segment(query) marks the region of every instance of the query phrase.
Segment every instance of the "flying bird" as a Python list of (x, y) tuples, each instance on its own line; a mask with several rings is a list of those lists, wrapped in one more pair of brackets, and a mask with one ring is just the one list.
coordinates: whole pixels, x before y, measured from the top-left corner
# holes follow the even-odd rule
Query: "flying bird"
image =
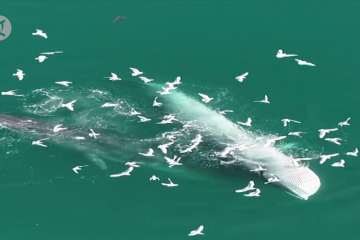
[(283, 122), (283, 126), (288, 126), (286, 125), (290, 122), (301, 123), (301, 122), (295, 120), (287, 119), (282, 119), (281, 121)]
[(325, 155), (321, 155), (320, 158), (320, 164), (326, 163), (324, 162), (331, 158), (339, 155), (339, 153), (334, 153), (336, 154)]
[(261, 102), (266, 103), (270, 103), (268, 99), (268, 97), (269, 96), (265, 95), (264, 100), (258, 101), (253, 101), (256, 102)]
[(279, 49), (276, 55), (277, 58), (281, 58), (288, 57), (299, 56), (296, 54), (287, 54), (283, 52), (284, 51), (280, 49), (280, 51)]
[(78, 100), (74, 100), (68, 103), (64, 104), (63, 104), (60, 106), (68, 108), (70, 111), (74, 111), (74, 105), (73, 107), (74, 103)]
[(206, 103), (207, 103), (214, 99), (215, 98), (210, 98), (210, 97), (204, 94), (200, 93), (197, 93), (202, 97), (202, 101)]
[(41, 36), (45, 38), (48, 38), (46, 33), (45, 33), (41, 30), (40, 29), (36, 29), (36, 32), (34, 33), (32, 33), (32, 35), (36, 35)]
[(44, 60), (48, 58), (48, 57), (41, 55), (38, 57), (34, 59), (37, 60), (41, 63), (41, 62), (46, 61)]
[(110, 175), (110, 177), (117, 177), (126, 176), (130, 176), (130, 174), (134, 169), (135, 168), (130, 166), (127, 170), (121, 173), (115, 174)]
[(236, 122), (239, 124), (247, 126), (252, 126), (251, 123), (252, 123), (252, 119), (251, 118), (247, 118), (247, 121), (245, 122)]
[(247, 76), (249, 73), (247, 72), (241, 75), (236, 77), (235, 79), (239, 81), (239, 82), (243, 82), (243, 81)]
[(134, 68), (130, 68), (131, 71), (132, 69), (133, 74), (132, 72), (132, 76), (137, 76), (143, 74), (143, 72), (140, 72), (138, 69)]
[(105, 78), (109, 78), (109, 80), (113, 81), (120, 80), (122, 79), (118, 77), (115, 73), (111, 73), (111, 77), (103, 77)]
[(17, 76), (20, 81), (22, 80), (25, 74), (24, 74), (22, 70), (18, 69), (17, 68), (17, 72), (13, 74), (13, 76)]
[(250, 181), (246, 187), (242, 189), (241, 189), (234, 191), (238, 193), (241, 192), (245, 192), (251, 190), (255, 190), (254, 185), (255, 185), (254, 181)]
[(53, 55), (59, 53), (63, 53), (63, 51), (55, 51), (53, 52), (45, 52), (40, 54), (50, 55)]
[(256, 188), (254, 192), (247, 193), (249, 194), (244, 194), (244, 196), (249, 197), (260, 197), (260, 191), (261, 193), (260, 189), (257, 188), (257, 190)]
[(343, 140), (340, 138), (325, 138), (326, 141), (329, 141), (334, 143), (338, 145), (342, 145), (341, 144), (339, 141)]
[(294, 60), (297, 61), (298, 64), (300, 65), (315, 66), (315, 64), (301, 60), (297, 59)]
[(70, 86), (68, 85), (72, 84), (72, 82), (66, 81), (61, 81), (59, 82), (54, 82), (57, 84), (65, 86)]
[(163, 185), (169, 187), (174, 187), (178, 186), (178, 184), (174, 184), (171, 180), (172, 179), (168, 178), (169, 183), (160, 183)]
[(150, 148), (149, 149), (147, 153), (138, 153), (141, 155), (148, 157), (154, 156), (153, 152), (154, 154), (154, 150)]
[(199, 225), (199, 228), (195, 230), (192, 230), (188, 235), (188, 236), (203, 235), (205, 234), (203, 233), (202, 232), (204, 228), (202, 224), (200, 227)]
[(346, 155), (354, 156), (358, 156), (358, 150), (356, 147), (355, 150), (352, 152), (347, 152)]
[(78, 174), (78, 171), (83, 169), (82, 168), (82, 167), (86, 167), (89, 165), (85, 165), (81, 166), (77, 166), (71, 169), (77, 174)]
[(343, 126), (347, 126), (351, 125), (347, 122), (352, 118), (347, 118), (347, 120), (343, 122), (338, 123), (338, 125), (342, 127)]
[(342, 158), (339, 162), (332, 163), (331, 166), (336, 167), (346, 167), (344, 166), (345, 162)]
[(329, 133), (333, 131), (337, 131), (338, 129), (339, 128), (335, 128), (333, 129), (322, 129), (318, 130), (319, 132), (319, 136), (320, 138), (324, 138), (327, 133)]

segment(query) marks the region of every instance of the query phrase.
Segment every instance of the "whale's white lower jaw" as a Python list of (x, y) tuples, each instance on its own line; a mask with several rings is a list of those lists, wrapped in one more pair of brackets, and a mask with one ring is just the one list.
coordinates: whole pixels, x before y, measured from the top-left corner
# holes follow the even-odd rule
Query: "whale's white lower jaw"
[[(291, 195), (303, 200), (308, 200), (309, 197), (313, 195), (320, 189), (321, 183), (319, 178), (313, 171), (307, 168), (296, 169), (287, 169), (287, 171), (281, 171), (277, 173), (272, 173), (277, 176), (282, 181), (271, 183), (275, 186), (282, 189)], [(268, 176), (263, 176), (266, 178)], [(266, 175), (268, 174), (263, 174)]]

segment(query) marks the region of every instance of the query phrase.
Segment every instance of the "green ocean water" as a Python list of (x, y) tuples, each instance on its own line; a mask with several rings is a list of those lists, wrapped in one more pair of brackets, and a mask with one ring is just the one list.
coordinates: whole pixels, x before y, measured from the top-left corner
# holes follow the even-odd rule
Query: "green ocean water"
[[(55, 121), (117, 131), (119, 135), (141, 138), (154, 138), (169, 126), (155, 126), (155, 117), (149, 123), (137, 123), (136, 117), (126, 116), (124, 111), (132, 107), (152, 118), (155, 114), (151, 98), (147, 102), (140, 89), (139, 78), (131, 76), (130, 67), (138, 68), (148, 77), (161, 84), (181, 76), (183, 84), (178, 86), (180, 90), (200, 101), (199, 92), (215, 98), (207, 106), (213, 109), (233, 109), (225, 116), (232, 121), (246, 121), (247, 116), (253, 119), (253, 131), (265, 134), (285, 135), (291, 131), (307, 132), (302, 138), (288, 138), (284, 142), (292, 147), (289, 151), (300, 157), (316, 154), (340, 153), (339, 157), (334, 158), (321, 165), (316, 161), (310, 162), (310, 168), (320, 177), (322, 185), (318, 192), (306, 201), (302, 201), (256, 179), (240, 173), (238, 178), (229, 177), (213, 172), (206, 174), (206, 170), (177, 173), (179, 166), (169, 169), (150, 167), (140, 167), (132, 172), (131, 177), (109, 178), (109, 174), (121, 172), (127, 168), (122, 162), (105, 161), (109, 169), (102, 170), (81, 151), (49, 141), (47, 149), (30, 145), (34, 137), (20, 134), (4, 129), (0, 130), (0, 157), (1, 225), (0, 238), (6, 240), (55, 240), (172, 239), (186, 239), (189, 232), (204, 224), (204, 235), (193, 238), (214, 239), (302, 239), (356, 239), (359, 206), (358, 159), (344, 154), (358, 147), (359, 105), (358, 63), (360, 35), (357, 22), (360, 4), (356, 2), (173, 2), (91, 2), (1, 2), (0, 13), (11, 21), (12, 33), (6, 40), (0, 41), (1, 59), (1, 91), (15, 90), (26, 97), (0, 96), (1, 113)], [(350, 116), (350, 126), (343, 127), (328, 136), (343, 138), (341, 146), (319, 139), (317, 129), (333, 128)], [(261, 190), (261, 198), (248, 198), (234, 192), (246, 185), (252, 179)], [(278, 49), (298, 54), (300, 59), (315, 63), (316, 67), (300, 66), (291, 58), (277, 59), (275, 55)], [(148, 181), (153, 174), (165, 182), (168, 177), (180, 186), (167, 189), (158, 182)], [(63, 51), (63, 54), (50, 55), (42, 64), (34, 60), (41, 52)], [(56, 106), (62, 101), (67, 102), (77, 99), (74, 113)], [(126, 109), (117, 111), (110, 108), (99, 108), (104, 102), (118, 102)], [(284, 129), (281, 122), (284, 117), (301, 121)], [(122, 81), (111, 82), (104, 78), (111, 72), (117, 73)], [(341, 159), (346, 161), (346, 168), (332, 168), (330, 164)], [(48, 39), (31, 35), (37, 29), (41, 29), (48, 34)], [(19, 68), (26, 74), (22, 82), (12, 75)], [(248, 77), (241, 84), (234, 77), (249, 71)], [(265, 93), (272, 104), (257, 104), (252, 101), (263, 99)], [(68, 88), (55, 84), (56, 80), (74, 82)], [(76, 174), (70, 169), (80, 165), (90, 165)], [(113, 22), (119, 14), (128, 18)], [(140, 157), (132, 161), (146, 161)]]

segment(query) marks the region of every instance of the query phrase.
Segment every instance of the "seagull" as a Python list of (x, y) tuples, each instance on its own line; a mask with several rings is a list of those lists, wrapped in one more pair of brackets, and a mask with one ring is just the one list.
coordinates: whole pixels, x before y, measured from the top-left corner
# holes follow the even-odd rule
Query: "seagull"
[(280, 182), (281, 180), (275, 176), (273, 174), (273, 177), (268, 178), (266, 183), (265, 181), (265, 184), (276, 182)]
[(159, 145), (158, 148), (165, 154), (167, 154), (167, 148), (175, 142), (172, 141), (166, 144)]
[(300, 136), (300, 134), (305, 133), (303, 132), (291, 132), (287, 135)]
[(68, 108), (69, 110), (74, 111), (73, 104), (74, 106), (74, 103), (78, 100), (74, 100), (68, 103), (64, 104), (63, 104), (60, 106)]
[(319, 132), (319, 137), (322, 138), (328, 133), (332, 132), (330, 131), (335, 131), (339, 129), (337, 128), (333, 128), (335, 129), (322, 129), (318, 130)]
[(177, 77), (176, 77), (175, 81), (172, 83), (176, 85), (181, 84), (181, 77), (179, 76)]
[(204, 94), (198, 93), (202, 98), (202, 101), (206, 103), (207, 103), (214, 99), (215, 98), (211, 98)]
[(90, 137), (94, 137), (95, 139), (98, 137), (95, 137), (101, 134), (99, 134), (94, 132), (93, 129), (90, 129), (91, 133), (89, 133), (89, 134)]
[(18, 69), (17, 68), (17, 72), (13, 74), (13, 76), (17, 76), (20, 81), (22, 80), (25, 74), (24, 74), (22, 70)]
[(169, 90), (173, 90), (178, 88), (174, 86), (175, 84), (170, 82), (166, 82), (165, 85), (167, 85)]
[(137, 116), (141, 119), (140, 120), (139, 122), (144, 122), (151, 121), (151, 119), (141, 116)]
[(291, 122), (300, 123), (302, 122), (300, 122), (295, 120), (287, 119), (283, 119), (280, 121), (282, 121), (284, 125), (282, 126), (287, 126), (287, 123)]
[(153, 81), (155, 80), (153, 79), (149, 79), (145, 77), (140, 76), (139, 78), (146, 83)]
[(174, 187), (178, 186), (178, 184), (174, 184), (171, 180), (172, 179), (168, 178), (169, 182), (170, 183), (160, 183), (163, 185), (169, 187)]
[(141, 155), (148, 157), (154, 156), (153, 152), (154, 154), (154, 150), (150, 148), (149, 149), (147, 153), (138, 153)]
[(161, 106), (164, 104), (157, 102), (157, 100), (158, 96), (157, 98), (156, 96), (153, 102), (153, 106)]
[(137, 112), (133, 107), (130, 112), (131, 117), (133, 115), (138, 115), (142, 113), (138, 112)]
[(293, 158), (289, 160), (292, 162), (304, 161), (313, 160), (313, 158), (312, 158)]
[(164, 157), (169, 165), (170, 168), (176, 165), (177, 165), (179, 166), (184, 164), (180, 163), (179, 162), (181, 158), (182, 157), (178, 157), (175, 155), (173, 159), (171, 159), (165, 156), (166, 157)]
[(171, 94), (170, 89), (171, 88), (166, 88), (162, 87), (163, 91), (158, 91), (156, 92), (161, 94), (159, 95), (166, 95)]
[(339, 162), (334, 162), (336, 163), (331, 164), (331, 166), (336, 167), (346, 167), (344, 166), (345, 162), (342, 158)]
[(143, 72), (140, 72), (138, 69), (134, 68), (129, 68), (131, 69), (133, 73), (132, 72), (132, 76), (137, 76), (143, 74)]
[(41, 55), (38, 57), (34, 59), (37, 60), (41, 63), (41, 62), (46, 61), (44, 60), (48, 58), (48, 57)]
[(265, 171), (268, 169), (263, 168), (261, 165), (257, 164), (258, 166), (259, 167), (253, 170), (249, 170), (252, 172), (256, 172)]
[(253, 101), (256, 102), (260, 102), (267, 103), (271, 103), (268, 101), (268, 97), (266, 94), (264, 100), (258, 101)]
[(257, 188), (257, 190), (256, 188), (254, 192), (247, 193), (249, 194), (244, 194), (244, 196), (249, 197), (260, 197), (260, 191), (261, 193), (260, 189)]
[(137, 164), (145, 164), (141, 162), (128, 162), (124, 164), (127, 165), (131, 167), (141, 167)]
[(188, 236), (203, 235), (205, 234), (203, 233), (202, 232), (204, 228), (202, 224), (200, 227), (199, 225), (199, 228), (195, 230), (192, 230), (188, 235)]
[(325, 138), (326, 141), (329, 141), (334, 143), (338, 145), (342, 145), (341, 144), (339, 141), (343, 139), (339, 138)]
[(153, 175), (149, 180), (151, 181), (160, 180), (157, 176)]
[(326, 155), (322, 155), (320, 156), (321, 160), (320, 159), (320, 164), (322, 164), (327, 160), (331, 158), (339, 155), (339, 153), (335, 153), (335, 154)]
[(130, 174), (134, 169), (134, 167), (130, 166), (132, 167), (130, 167), (125, 171), (121, 173), (117, 174), (113, 174), (109, 176), (111, 177), (117, 177), (126, 176), (130, 176)]
[(295, 54), (288, 54), (284, 53), (281, 49), (279, 50), (278, 51), (276, 55), (277, 58), (281, 58), (288, 57), (299, 56)]
[(222, 115), (224, 115), (228, 112), (235, 112), (232, 110), (225, 110), (217, 112)]
[(357, 156), (358, 156), (358, 149), (357, 148), (352, 152), (347, 152), (346, 155)]
[(55, 51), (53, 52), (45, 52), (40, 54), (43, 54), (48, 55), (52, 55), (58, 53), (63, 53), (63, 51)]
[(80, 136), (76, 136), (73, 138), (80, 140), (84, 140), (86, 138), (81, 136)]
[(308, 62), (302, 60), (296, 59), (294, 60), (297, 61), (298, 64), (301, 65), (316, 66), (312, 63)]
[(120, 80), (122, 79), (118, 77), (115, 73), (111, 73), (111, 77), (103, 77), (105, 78), (109, 78), (109, 80), (113, 81)]
[(247, 126), (253, 126), (251, 125), (252, 119), (250, 118), (248, 118), (246, 122), (236, 122), (239, 124)]
[(47, 38), (47, 34), (42, 31), (43, 30), (38, 29), (37, 28), (35, 33), (32, 33), (32, 35), (36, 35), (41, 36), (45, 38)]
[(57, 84), (65, 86), (70, 86), (68, 85), (72, 83), (73, 82), (65, 81), (61, 81), (59, 82), (54, 82)]
[(272, 139), (268, 139), (266, 145), (265, 143), (264, 147), (270, 146), (270, 145), (275, 143), (275, 141), (281, 140), (287, 137), (285, 136), (279, 136), (281, 137), (277, 137)]
[(246, 187), (242, 189), (241, 189), (234, 191), (238, 193), (241, 192), (245, 192), (251, 190), (255, 190), (254, 185), (255, 185), (254, 181), (250, 181)]
[(42, 141), (49, 139), (50, 138), (43, 138), (45, 139), (41, 139), (36, 141), (32, 141), (32, 145), (36, 145), (44, 147), (48, 147), (45, 145), (44, 145)]
[(239, 82), (243, 82), (243, 81), (247, 76), (249, 73), (247, 72), (241, 75), (236, 77), (235, 80), (236, 78)]
[(83, 169), (82, 168), (82, 167), (86, 167), (89, 165), (85, 165), (81, 166), (77, 166), (71, 169), (77, 174), (78, 174), (78, 171)]
[(66, 130), (68, 128), (61, 128), (62, 124), (58, 124), (60, 125), (56, 125), (53, 129), (54, 134), (55, 133), (58, 132), (62, 130)]
[(115, 107), (119, 105), (120, 104), (114, 103), (106, 103), (102, 105), (101, 108), (106, 107)]
[(19, 96), (25, 96), (23, 95), (19, 95), (14, 92), (17, 90), (12, 90), (5, 92), (1, 92), (2, 95), (6, 95)]
[[(347, 118), (347, 120), (343, 122), (338, 123), (339, 126), (345, 126), (345, 125), (349, 126), (350, 124), (347, 122), (352, 118)], [(19, 80), (20, 80), (20, 79), (19, 78)]]

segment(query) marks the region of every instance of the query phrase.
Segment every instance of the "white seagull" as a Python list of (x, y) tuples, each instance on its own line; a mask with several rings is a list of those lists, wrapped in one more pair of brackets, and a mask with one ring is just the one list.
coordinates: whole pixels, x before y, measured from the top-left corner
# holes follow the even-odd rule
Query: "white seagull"
[(282, 119), (281, 121), (283, 122), (283, 126), (288, 126), (286, 125), (290, 122), (301, 123), (301, 122), (295, 120), (287, 119)]
[(44, 147), (48, 147), (45, 145), (44, 145), (42, 141), (49, 139), (50, 138), (43, 138), (45, 139), (41, 139), (36, 141), (32, 141), (32, 145), (36, 145)]
[(277, 58), (281, 58), (288, 57), (299, 56), (296, 54), (287, 54), (283, 52), (284, 51), (280, 49), (280, 51), (279, 49), (276, 55)]
[(65, 81), (61, 81), (59, 82), (54, 82), (57, 84), (65, 86), (70, 86), (68, 85), (72, 83), (73, 82)]
[(14, 92), (17, 90), (12, 90), (5, 92), (1, 92), (2, 95), (6, 95), (19, 96), (25, 96), (23, 95), (19, 95)]
[(338, 145), (342, 145), (341, 144), (339, 141), (343, 140), (340, 138), (325, 138), (326, 141), (329, 141), (334, 143)]
[(169, 187), (174, 187), (178, 186), (178, 184), (174, 184), (171, 180), (172, 179), (168, 178), (169, 182), (170, 183), (160, 183), (163, 185)]
[(342, 158), (339, 162), (332, 163), (331, 166), (336, 167), (346, 167), (344, 166), (345, 162)]
[(202, 101), (206, 103), (207, 103), (214, 99), (215, 98), (210, 98), (210, 97), (204, 94), (200, 93), (197, 93), (202, 97)]
[(38, 29), (37, 28), (35, 33), (32, 33), (32, 35), (36, 35), (41, 36), (45, 38), (47, 38), (47, 34), (42, 31), (43, 30)]
[(257, 164), (258, 166), (258, 168), (251, 170), (250, 171), (252, 172), (256, 172), (265, 171), (268, 169), (263, 168), (261, 165)]
[(166, 144), (159, 145), (158, 148), (165, 154), (167, 154), (167, 148), (175, 142), (172, 141)]
[(174, 86), (175, 84), (170, 82), (166, 82), (165, 85), (167, 85), (169, 90), (173, 90), (178, 88)]
[(153, 106), (161, 106), (164, 104), (157, 102), (157, 100), (158, 96), (157, 98), (156, 96), (153, 102)]
[(146, 122), (151, 121), (151, 119), (141, 116), (137, 116), (141, 119), (140, 120), (139, 122)]
[(127, 165), (131, 167), (141, 167), (137, 164), (145, 164), (141, 162), (128, 162), (124, 164)]
[(139, 153), (139, 154), (147, 157), (151, 157), (154, 156), (153, 152), (154, 154), (154, 150), (150, 148), (149, 149), (147, 153)]
[(294, 60), (297, 61), (298, 64), (300, 65), (315, 66), (315, 64), (301, 60), (297, 59)]
[(241, 192), (245, 192), (251, 190), (255, 190), (254, 185), (255, 185), (254, 181), (250, 181), (246, 187), (242, 189), (241, 189), (234, 191), (238, 193)]
[(266, 183), (265, 181), (265, 184), (276, 182), (280, 182), (281, 180), (275, 176), (273, 174), (273, 177), (268, 178)]
[(157, 93), (159, 93), (161, 95), (166, 95), (171, 94), (170, 89), (171, 88), (168, 88), (162, 87), (163, 91), (157, 91)]
[(160, 180), (157, 176), (153, 175), (149, 180), (151, 181)]
[(115, 174), (110, 175), (110, 177), (117, 177), (126, 176), (130, 176), (130, 174), (134, 169), (134, 167), (129, 167), (127, 170), (121, 173)]
[(264, 100), (258, 101), (253, 101), (256, 102), (261, 102), (266, 103), (270, 103), (268, 99), (268, 97), (269, 96), (265, 95)]
[(347, 152), (346, 155), (354, 156), (358, 156), (358, 149), (357, 148), (352, 152)]
[(305, 133), (303, 132), (291, 132), (287, 135), (300, 136), (300, 134)]
[(41, 63), (41, 62), (46, 61), (44, 60), (48, 58), (48, 57), (41, 55), (38, 57), (34, 59), (37, 60)]
[(149, 79), (145, 77), (141, 76), (139, 78), (146, 83), (153, 81), (155, 80), (153, 79)]
[(62, 130), (66, 130), (68, 128), (61, 128), (62, 124), (58, 124), (60, 125), (56, 125), (53, 129), (54, 134), (55, 133), (58, 132)]
[(252, 119), (251, 118), (247, 118), (247, 121), (245, 122), (236, 122), (239, 124), (247, 126), (252, 126), (251, 123), (252, 123)]
[(83, 169), (82, 168), (82, 167), (86, 167), (89, 165), (85, 165), (81, 166), (77, 166), (71, 169), (77, 174), (78, 174), (78, 171)]
[(95, 137), (101, 134), (99, 134), (94, 132), (93, 129), (90, 129), (91, 133), (89, 133), (89, 134), (90, 137), (94, 137), (95, 139), (98, 137)]
[(64, 104), (63, 104), (60, 106), (68, 108), (69, 110), (74, 111), (74, 105), (73, 107), (74, 103), (78, 100), (74, 100), (68, 103)]
[(140, 115), (141, 113), (136, 111), (133, 107), (130, 112), (131, 117), (133, 115)]
[(339, 126), (345, 126), (345, 125), (349, 126), (350, 124), (347, 122), (352, 118), (347, 118), (347, 120), (343, 122), (338, 123)]
[(109, 78), (109, 80), (113, 81), (120, 80), (122, 79), (118, 77), (115, 73), (111, 73), (111, 77), (103, 77), (105, 78)]
[(281, 137), (277, 137), (272, 139), (268, 139), (265, 145), (263, 146), (265, 147), (270, 146), (270, 145), (275, 143), (276, 141), (281, 140), (286, 138), (286, 136), (279, 136)]
[(219, 114), (224, 115), (228, 112), (235, 112), (232, 110), (223, 110), (218, 112)]
[(177, 77), (176, 77), (175, 81), (172, 83), (176, 85), (181, 84), (181, 77), (179, 76)]
[(133, 73), (132, 72), (132, 76), (137, 76), (143, 74), (143, 72), (140, 72), (138, 69), (134, 68), (129, 68), (131, 69)]
[(321, 158), (320, 163), (321, 164), (325, 163), (325, 161), (331, 158), (339, 155), (339, 153), (334, 153), (336, 154), (325, 155), (321, 155), (320, 158)]
[(247, 76), (249, 73), (247, 72), (241, 75), (236, 77), (235, 79), (239, 81), (239, 82), (243, 82), (243, 81)]
[(244, 196), (249, 197), (260, 197), (260, 191), (261, 193), (260, 189), (257, 188), (257, 190), (256, 188), (254, 192), (247, 193), (249, 194), (244, 194)]
[(192, 230), (188, 235), (188, 236), (203, 235), (205, 234), (203, 233), (202, 232), (204, 228), (202, 224), (200, 227), (199, 225), (199, 228), (195, 230)]
[(338, 129), (339, 128), (336, 128), (332, 129), (322, 129), (318, 130), (319, 132), (319, 137), (322, 138), (328, 133), (332, 132), (333, 131), (337, 131)]
[(24, 74), (22, 70), (18, 69), (17, 68), (17, 72), (13, 74), (13, 76), (17, 76), (20, 81), (22, 80), (25, 74)]
[(101, 108), (108, 107), (115, 107), (119, 105), (120, 104), (114, 103), (104, 103), (101, 107)]
[(51, 55), (59, 53), (63, 53), (63, 51), (56, 51), (52, 52), (45, 52), (40, 54)]

